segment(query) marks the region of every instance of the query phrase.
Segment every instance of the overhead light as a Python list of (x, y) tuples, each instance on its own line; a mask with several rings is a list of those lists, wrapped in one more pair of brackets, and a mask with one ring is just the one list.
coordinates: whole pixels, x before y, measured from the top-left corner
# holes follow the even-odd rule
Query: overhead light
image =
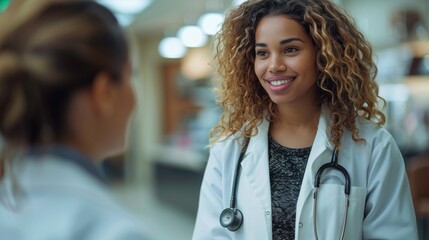
[(121, 26), (126, 27), (130, 25), (133, 21), (134, 20), (134, 16), (133, 15), (129, 15), (117, 13), (115, 13), (116, 18), (117, 18), (119, 23), (120, 23)]
[(233, 5), (236, 6), (237, 6), (245, 2), (247, 0), (233, 0)]
[(106, 6), (116, 13), (125, 14), (132, 14), (130, 15), (136, 14), (141, 12), (149, 6), (153, 1), (154, 0), (98, 0), (98, 2)]
[(184, 26), (179, 29), (177, 33), (177, 35), (183, 42), (183, 44), (187, 47), (200, 47), (204, 46), (207, 42), (207, 36), (200, 27), (192, 25), (187, 25), (189, 26)]
[(198, 25), (202, 28), (205, 33), (209, 35), (215, 35), (220, 29), (224, 19), (224, 15), (219, 13), (205, 13), (200, 17), (198, 21)]
[(186, 55), (187, 50), (180, 38), (174, 37), (167, 37), (163, 39), (162, 39), (159, 44), (158, 46), (158, 50), (161, 56), (165, 58), (173, 58), (171, 59), (181, 58)]

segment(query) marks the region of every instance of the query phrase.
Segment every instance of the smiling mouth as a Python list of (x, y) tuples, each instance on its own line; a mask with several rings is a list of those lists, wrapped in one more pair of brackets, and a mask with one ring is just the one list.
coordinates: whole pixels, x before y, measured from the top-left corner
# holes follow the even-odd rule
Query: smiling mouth
[(291, 78), (291, 79), (278, 80), (272, 81), (267, 81), (270, 85), (274, 86), (278, 86), (291, 83), (295, 78)]

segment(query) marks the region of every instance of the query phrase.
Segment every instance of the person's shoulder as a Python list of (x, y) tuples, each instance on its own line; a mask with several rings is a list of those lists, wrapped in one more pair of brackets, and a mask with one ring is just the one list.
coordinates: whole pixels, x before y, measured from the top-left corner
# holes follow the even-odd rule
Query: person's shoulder
[[(24, 194), (20, 211), (28, 217), (24, 220), (21, 219), (23, 229), (32, 229), (36, 226), (49, 226), (53, 224), (63, 227), (39, 232), (41, 234), (63, 236), (68, 239), (144, 239), (143, 226), (138, 218), (125, 208), (114, 196), (109, 186), (103, 183), (75, 164), (52, 157), (38, 159), (25, 158), (18, 162), (16, 168), (21, 170), (18, 180)], [(40, 219), (41, 214), (44, 218)]]
[(222, 139), (216, 142), (211, 145), (210, 154), (208, 161), (208, 167), (223, 168), (227, 165), (231, 164), (235, 161), (228, 161), (237, 157), (241, 149), (242, 143), (244, 139), (231, 136), (227, 138)]
[(380, 125), (374, 121), (366, 119), (362, 117), (358, 117), (356, 120), (356, 128), (357, 128), (359, 132), (359, 136), (365, 139), (387, 138), (389, 139), (392, 138), (392, 137), (390, 133), (384, 126)]
[[(47, 158), (37, 169), (41, 170), (45, 175), (30, 183), (26, 184), (28, 192), (32, 202), (38, 203), (48, 211), (53, 212), (63, 209), (61, 220), (64, 224), (71, 223), (75, 223), (69, 228), (75, 232), (86, 233), (81, 238), (77, 237), (72, 239), (143, 239), (141, 238), (131, 238), (89, 237), (93, 234), (97, 235), (102, 234), (102, 231), (111, 232), (112, 237), (119, 234), (131, 234), (139, 232), (140, 224), (135, 224), (140, 221), (120, 203), (114, 196), (108, 184), (99, 180), (77, 165), (60, 159), (52, 158)], [(35, 170), (27, 173), (27, 178), (35, 175)], [(56, 173), (52, 172), (56, 169)]]
[(401, 155), (400, 151), (395, 139), (389, 131), (383, 126), (381, 126), (375, 122), (362, 118), (357, 120), (356, 128), (357, 127), (359, 131), (359, 137), (364, 139), (365, 144), (364, 146), (370, 147), (374, 151), (382, 151), (386, 153), (389, 152), (396, 155)]
[(236, 132), (231, 135), (225, 136), (220, 136), (218, 140), (214, 143), (210, 145), (211, 150), (212, 149), (225, 149), (231, 147), (235, 148), (239, 148), (243, 145), (244, 141), (248, 141), (251, 138), (259, 138), (269, 136), (267, 135), (269, 130), (270, 122), (267, 118), (264, 117), (256, 126), (251, 136), (252, 137), (244, 137), (243, 135), (244, 130), (244, 126), (240, 130)]
[[(44, 239), (50, 238), (50, 236), (56, 236), (62, 239), (105, 239), (118, 240), (122, 239), (139, 240), (148, 239), (143, 231), (144, 226), (137, 217), (133, 215), (120, 205), (109, 191), (102, 188), (90, 187), (82, 188), (71, 185), (61, 184), (63, 190), (59, 189), (60, 185), (50, 186), (35, 185), (25, 188), (26, 192), (22, 200), (22, 204), (18, 210), (21, 214), (16, 214), (10, 213), (11, 220), (20, 222), (20, 231), (36, 231)], [(52, 226), (52, 224), (60, 227), (53, 229), (44, 229), (44, 226)], [(19, 218), (23, 215), (27, 216), (26, 219)]]
[[(109, 239), (114, 240), (125, 239), (136, 240), (149, 239), (144, 231), (144, 225), (141, 219), (140, 219), (130, 211), (120, 204), (110, 191), (100, 189), (101, 193), (74, 198), (79, 203), (74, 214), (76, 225), (75, 223), (74, 231), (77, 235), (75, 239)], [(99, 191), (95, 189), (94, 192)]]
[(234, 135), (228, 137), (224, 136), (221, 137), (215, 142), (210, 145), (210, 148), (217, 151), (223, 149), (227, 149), (225, 148), (240, 146), (243, 140), (243, 138), (238, 136), (238, 134), (234, 134)]

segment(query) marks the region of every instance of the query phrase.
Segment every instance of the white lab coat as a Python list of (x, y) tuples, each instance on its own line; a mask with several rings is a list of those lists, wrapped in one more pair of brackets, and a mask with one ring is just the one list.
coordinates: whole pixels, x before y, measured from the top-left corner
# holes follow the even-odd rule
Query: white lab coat
[[(35, 159), (28, 158), (22, 159), (15, 159), (12, 163), (5, 176), (0, 183), (0, 239), (5, 240), (91, 240), (139, 240), (146, 239), (139, 220), (130, 215), (113, 199), (105, 185), (76, 163), (50, 155)], [(11, 177), (15, 177), (14, 182), (18, 184), (21, 193), (11, 193)], [(13, 210), (10, 206), (18, 208)]]
[[(403, 158), (391, 135), (383, 128), (363, 119), (358, 119), (357, 124), (360, 136), (366, 139), (365, 143), (353, 142), (350, 132), (345, 131), (341, 142), (342, 146), (339, 152), (339, 162), (349, 173), (351, 180), (350, 202), (345, 240), (361, 239), (418, 240), (415, 215)], [(198, 213), (192, 240), (222, 239), (257, 240), (272, 239), (271, 198), (268, 159), (268, 138), (269, 122), (264, 120), (258, 128), (258, 134), (250, 139), (247, 151), (242, 162), (237, 192), (237, 208), (242, 211), (244, 218), (241, 228), (235, 232), (231, 232), (219, 224), (219, 217), (222, 210), (230, 206), (231, 189), (235, 168), (240, 152), (240, 142), (230, 139), (215, 144), (211, 150), (201, 189)], [(329, 118), (325, 109), (320, 118), (316, 135), (308, 161), (297, 203), (295, 230), (295, 239), (304, 240), (315, 239), (313, 228), (313, 198), (314, 176), (321, 165), (330, 161), (334, 146), (329, 140)], [(317, 208), (317, 224), (319, 240), (339, 240), (343, 224), (344, 210), (344, 188), (336, 181), (331, 181), (342, 174), (336, 171), (329, 171), (324, 178), (328, 180), (320, 187)]]

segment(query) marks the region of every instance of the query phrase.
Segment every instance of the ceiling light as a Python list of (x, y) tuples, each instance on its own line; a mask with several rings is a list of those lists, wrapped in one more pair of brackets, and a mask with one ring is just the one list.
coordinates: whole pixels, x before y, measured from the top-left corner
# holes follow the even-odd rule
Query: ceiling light
[(133, 15), (129, 15), (123, 14), (115, 13), (116, 18), (117, 18), (119, 23), (120, 23), (121, 26), (126, 27), (130, 25), (133, 21), (134, 20), (134, 16)]
[(224, 15), (219, 13), (206, 13), (200, 17), (198, 21), (198, 25), (202, 28), (205, 33), (209, 35), (215, 35), (220, 29), (224, 19)]
[(159, 44), (158, 46), (158, 50), (161, 56), (165, 58), (170, 58), (174, 59), (177, 58), (181, 58), (186, 54), (187, 50), (180, 39), (176, 37), (167, 37), (163, 39), (162, 39)]
[(116, 13), (127, 14), (136, 14), (141, 12), (145, 9), (151, 4), (153, 0), (98, 0), (98, 2), (106, 6)]
[(233, 5), (236, 6), (237, 6), (245, 2), (247, 0), (233, 0)]
[(200, 47), (204, 46), (207, 42), (207, 35), (202, 31), (201, 27), (188, 25), (183, 27), (178, 30), (177, 35), (183, 42), (183, 44), (187, 47)]

